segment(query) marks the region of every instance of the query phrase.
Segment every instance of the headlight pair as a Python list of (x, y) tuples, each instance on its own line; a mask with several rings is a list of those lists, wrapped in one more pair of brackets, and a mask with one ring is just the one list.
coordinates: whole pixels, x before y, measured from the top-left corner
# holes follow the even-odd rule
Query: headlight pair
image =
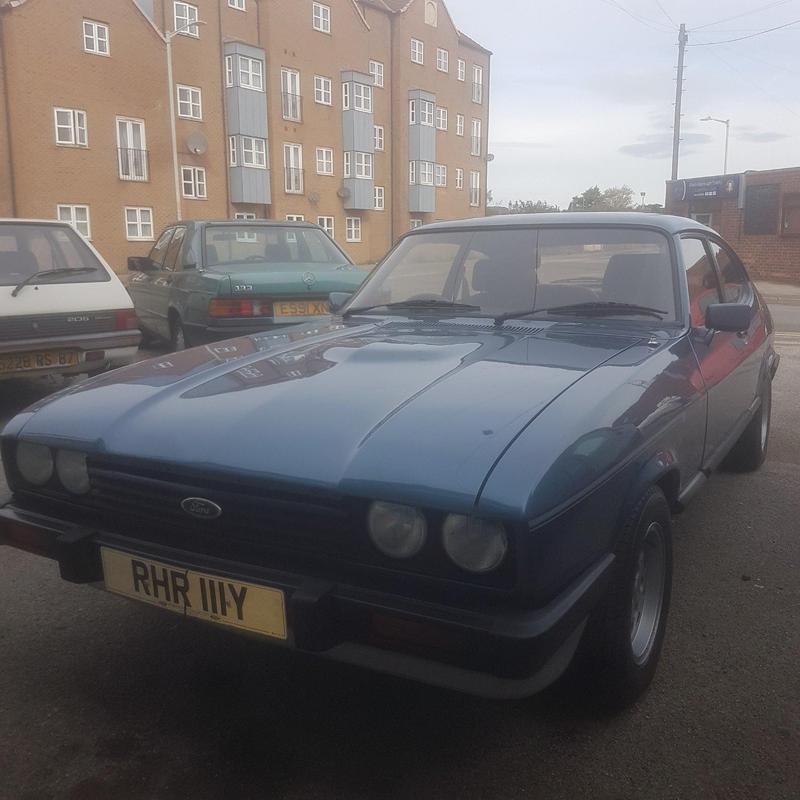
[[(442, 543), (445, 551), (452, 562), (466, 571), (478, 574), (488, 572), (498, 567), (503, 560), (508, 548), (508, 538), (502, 523), (459, 514), (451, 514), (446, 517), (442, 526)], [(398, 504), (376, 501), (371, 504), (368, 514), (368, 526), (370, 538), (377, 549), (385, 555), (398, 559), (407, 559), (419, 553), (427, 539), (427, 522), (422, 512), (414, 507)]]
[(72, 450), (57, 450), (54, 458), (52, 449), (44, 445), (26, 442), (22, 442), (17, 445), (16, 456), (17, 468), (24, 479), (35, 486), (44, 486), (49, 482), (55, 472), (61, 484), (72, 494), (86, 494), (90, 488), (90, 484), (85, 454)]

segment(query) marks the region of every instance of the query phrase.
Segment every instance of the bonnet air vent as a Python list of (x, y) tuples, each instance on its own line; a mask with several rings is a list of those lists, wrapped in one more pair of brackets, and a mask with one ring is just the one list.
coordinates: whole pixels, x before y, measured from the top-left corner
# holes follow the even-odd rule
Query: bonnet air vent
[(531, 335), (540, 333), (546, 329), (537, 325), (515, 324), (506, 323), (501, 326), (496, 326), (493, 321), (484, 319), (476, 319), (472, 320), (463, 318), (462, 319), (436, 320), (418, 320), (412, 323), (407, 321), (387, 322), (380, 327), (382, 331), (399, 331), (420, 333), (426, 330), (438, 330), (455, 327), (460, 328), (467, 328), (471, 330), (482, 331), (522, 333)]

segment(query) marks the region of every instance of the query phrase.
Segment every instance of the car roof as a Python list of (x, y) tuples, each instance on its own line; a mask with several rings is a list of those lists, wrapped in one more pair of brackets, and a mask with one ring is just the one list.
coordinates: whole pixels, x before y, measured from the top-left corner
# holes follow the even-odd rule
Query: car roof
[(670, 234), (691, 230), (715, 233), (712, 229), (692, 219), (677, 216), (642, 212), (552, 212), (536, 214), (507, 214), (487, 217), (438, 222), (422, 226), (413, 230), (410, 234), (429, 231), (460, 229), (468, 230), (475, 229), (542, 226), (553, 227), (567, 227), (620, 226), (656, 228)]
[(265, 219), (194, 219), (188, 220), (175, 221), (163, 227), (172, 227), (176, 225), (195, 226), (206, 226), (210, 225), (219, 226), (235, 226), (237, 227), (249, 225), (263, 227), (301, 227), (318, 229), (320, 227), (314, 223), (307, 221), (296, 221)]
[(73, 227), (70, 223), (65, 221), (50, 219), (22, 218), (0, 218), (0, 224), (31, 224)]

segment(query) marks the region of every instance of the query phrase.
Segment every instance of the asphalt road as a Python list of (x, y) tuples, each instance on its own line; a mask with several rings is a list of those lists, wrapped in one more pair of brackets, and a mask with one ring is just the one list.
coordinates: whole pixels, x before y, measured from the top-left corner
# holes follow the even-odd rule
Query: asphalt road
[[(774, 416), (770, 456), (761, 471), (752, 475), (716, 474), (676, 523), (674, 599), (663, 658), (652, 689), (634, 709), (613, 719), (593, 717), (556, 690), (520, 704), (484, 701), (285, 653), (93, 590), (60, 582), (55, 565), (8, 549), (0, 549), (0, 796), (1, 800), (227, 798), (531, 798), (621, 800), (674, 800), (685, 798), (796, 800), (800, 795), (800, 409), (800, 333), (778, 337), (783, 359), (774, 390)], [(0, 420), (48, 390), (47, 386), (5, 391), (0, 392)]]

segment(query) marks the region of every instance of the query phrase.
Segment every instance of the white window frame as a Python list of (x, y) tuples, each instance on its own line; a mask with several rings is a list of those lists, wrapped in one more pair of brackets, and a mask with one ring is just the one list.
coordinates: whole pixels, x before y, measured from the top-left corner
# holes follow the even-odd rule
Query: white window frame
[(413, 160), (409, 162), (409, 185), (417, 185), (417, 162)]
[[(283, 143), (283, 149), (284, 171), (284, 189), (287, 194), (304, 194), (303, 154), (302, 144), (297, 143)], [(296, 157), (289, 157), (289, 153), (294, 153)], [(297, 175), (293, 172), (290, 174), (289, 170), (297, 171)]]
[(230, 87), (234, 86), (234, 80), (233, 55), (225, 55), (225, 83), (226, 87)]
[(344, 151), (343, 156), (343, 177), (350, 178), (352, 174), (352, 155), (350, 151)]
[(331, 106), (332, 104), (332, 79), (324, 76), (314, 75), (314, 98), (316, 103)]
[(480, 207), (480, 194), (481, 188), (480, 183), (481, 173), (478, 171), (470, 171), (470, 207)]
[(443, 188), (447, 188), (447, 166), (443, 164), (435, 164), (434, 171), (435, 174), (434, 181), (435, 186)]
[[(202, 120), (202, 90), (198, 87), (178, 84), (176, 88), (178, 112), (178, 116), (185, 119)], [(181, 96), (182, 92), (186, 96), (183, 100)]]
[(434, 163), (429, 161), (421, 161), (419, 163), (419, 184), (425, 186), (434, 186)]
[(182, 193), (184, 198), (207, 200), (207, 182), (206, 169), (203, 167), (185, 166), (181, 165), (181, 171)]
[[(264, 65), (263, 60), (237, 54), (238, 62), (239, 87), (264, 92)], [(254, 69), (254, 65), (258, 65), (258, 69)]]
[(480, 156), (482, 151), (482, 125), (480, 119), (475, 118), (472, 120), (471, 135), (471, 155), (476, 156)]
[[(80, 109), (73, 109), (61, 107), (54, 107), (55, 143), (60, 146), (83, 147), (88, 147), (88, 136), (87, 115), (85, 111)], [(65, 124), (59, 122), (59, 113), (65, 114), (69, 115), (69, 121)], [(69, 131), (69, 138), (59, 138), (60, 131)]]
[(322, 215), (317, 217), (317, 223), (333, 241), (334, 238), (335, 230), (335, 216)]
[(413, 230), (423, 226), (424, 222), (421, 218), (412, 217), (410, 220), (410, 229)]
[(385, 210), (385, 186), (374, 186), (374, 210), (382, 211)]
[(412, 98), (409, 102), (409, 124), (413, 125), (417, 124), (417, 101)]
[(282, 115), (285, 120), (296, 122), (302, 122), (302, 101), (300, 88), (301, 82), (300, 71), (292, 68), (281, 68)]
[(256, 214), (251, 212), (234, 212), (234, 220), (256, 220)]
[(384, 87), (385, 72), (384, 63), (376, 60), (369, 60), (369, 72), (373, 77), (374, 86), (380, 88)]
[(362, 241), (362, 222), (361, 217), (346, 217), (346, 241), (353, 243)]
[(483, 100), (483, 67), (479, 65), (473, 65), (473, 84), (472, 99), (475, 104), (482, 104)]
[(437, 130), (448, 131), (448, 108), (437, 106), (435, 109), (435, 126)]
[(246, 11), (246, 0), (228, 0), (228, 6), (234, 9), (241, 11)]
[[(200, 34), (199, 25), (195, 24), (199, 19), (199, 10), (197, 6), (180, 0), (174, 0), (174, 4), (173, 8), (174, 12), (173, 17), (174, 26), (173, 30), (179, 35), (189, 36), (193, 38), (200, 38)], [(183, 28), (180, 32), (178, 28)]]
[(240, 135), (242, 159), (240, 164), (244, 167), (248, 167), (260, 169), (267, 169), (266, 140), (262, 138)]
[(411, 62), (417, 64), (424, 65), (424, 42), (412, 37), (411, 40)]
[(312, 26), (314, 30), (327, 34), (331, 34), (331, 7), (315, 1), (312, 5)]
[(437, 52), (436, 67), (438, 71), (445, 73), (449, 73), (449, 51), (444, 48), (437, 48)]
[(383, 125), (374, 125), (374, 149), (378, 152), (383, 152), (385, 149), (385, 130)]
[(463, 168), (456, 168), (456, 190), (464, 190), (464, 172)]
[(330, 176), (334, 175), (334, 149), (329, 147), (316, 147), (316, 174)]
[(286, 214), (286, 221), (295, 222), (305, 222), (305, 216), (301, 214)]
[(110, 55), (110, 28), (108, 24), (85, 18), (82, 21), (83, 45), (83, 49), (86, 53), (109, 57)]
[[(91, 239), (91, 227), (89, 206), (80, 204), (58, 204), (56, 208), (57, 213), (56, 218), (60, 221), (67, 222), (71, 225), (83, 236), (87, 239)], [(79, 220), (78, 218), (78, 213), (83, 213), (84, 219)]]
[[(117, 116), (115, 120), (115, 125), (117, 144), (119, 175), (119, 179), (140, 182), (149, 182), (149, 168), (145, 121), (141, 119)], [(141, 130), (141, 148), (123, 148), (120, 138), (120, 122), (130, 126), (139, 126)], [(130, 171), (126, 175), (123, 171), (124, 161), (121, 150), (136, 151), (146, 154), (138, 162), (136, 158), (129, 160), (129, 167), (132, 163), (135, 168), (141, 168), (138, 173), (135, 169)]]
[(238, 165), (237, 142), (237, 137), (234, 135), (230, 135), (228, 138), (228, 144), (229, 166), (234, 167)]
[(353, 109), (357, 111), (368, 113), (372, 113), (373, 109), (373, 87), (359, 82), (353, 82)]
[(465, 82), (466, 78), (466, 61), (463, 59), (457, 59), (457, 79), (462, 82)]
[(465, 134), (465, 115), (461, 114), (457, 114), (456, 124), (456, 135), (463, 137)]
[[(129, 241), (154, 241), (154, 235), (153, 211), (152, 207), (125, 207), (123, 215), (126, 231), (126, 239)], [(131, 224), (135, 226), (136, 233), (131, 236), (130, 229)], [(134, 212), (136, 218), (131, 221), (129, 212)], [(147, 221), (145, 221), (143, 212), (146, 212)], [(146, 228), (149, 228), (149, 234), (144, 233)]]
[(435, 105), (432, 101), (421, 99), (419, 101), (419, 114), (420, 124), (425, 126), (434, 127), (435, 125)]
[(351, 99), (350, 82), (342, 82), (342, 106), (343, 110), (350, 110), (350, 97)]
[(355, 164), (355, 171), (354, 175), (356, 179), (372, 180), (374, 175), (374, 157), (372, 153), (356, 151), (354, 160)]

